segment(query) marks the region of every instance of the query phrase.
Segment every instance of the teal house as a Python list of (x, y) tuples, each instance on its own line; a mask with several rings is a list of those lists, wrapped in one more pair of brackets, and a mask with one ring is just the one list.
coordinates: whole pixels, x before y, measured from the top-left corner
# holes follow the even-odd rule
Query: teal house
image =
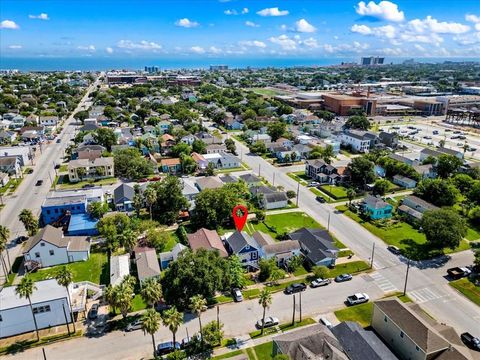
[(383, 219), (387, 219), (391, 217), (393, 210), (393, 206), (388, 203), (384, 201), (379, 197), (371, 196), (373, 195), (368, 195), (364, 200), (362, 204), (362, 211), (366, 214), (373, 220)]

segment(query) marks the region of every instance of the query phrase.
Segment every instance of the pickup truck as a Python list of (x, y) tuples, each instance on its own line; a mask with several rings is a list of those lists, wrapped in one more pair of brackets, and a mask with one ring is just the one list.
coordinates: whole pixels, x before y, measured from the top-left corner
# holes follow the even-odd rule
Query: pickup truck
[(346, 301), (349, 306), (360, 304), (365, 303), (369, 301), (369, 296), (365, 293), (356, 293), (356, 294), (349, 296), (348, 296)]
[(459, 279), (467, 276), (470, 275), (471, 272), (472, 271), (465, 267), (455, 267), (447, 270), (447, 274), (453, 279)]

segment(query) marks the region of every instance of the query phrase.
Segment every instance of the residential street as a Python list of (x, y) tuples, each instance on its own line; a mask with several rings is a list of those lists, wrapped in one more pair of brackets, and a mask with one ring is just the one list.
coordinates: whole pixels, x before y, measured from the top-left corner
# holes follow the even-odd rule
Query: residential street
[[(99, 84), (98, 80), (92, 83), (74, 111), (64, 122), (63, 129), (56, 139), (61, 139), (60, 143), (53, 141), (49, 144), (42, 144), (42, 152), (35, 160), (35, 164), (32, 174), (24, 175), (25, 178), (13, 196), (4, 197), (5, 206), (0, 213), (0, 224), (9, 228), (11, 233), (10, 240), (14, 239), (20, 235), (26, 235), (23, 224), (18, 219), (18, 215), (23, 208), (31, 209), (34, 215), (39, 215), (42, 204), (52, 185), (55, 175), (54, 165), (62, 161), (65, 150), (68, 146), (69, 141), (74, 137), (75, 128), (73, 114), (83, 109), (83, 105), (88, 98), (89, 93)], [(9, 243), (9, 256), (12, 263), (20, 253), (21, 247), (13, 243)], [(43, 180), (42, 186), (35, 186), (36, 180)], [(3, 283), (4, 274), (2, 269), (0, 273), (1, 283)]]

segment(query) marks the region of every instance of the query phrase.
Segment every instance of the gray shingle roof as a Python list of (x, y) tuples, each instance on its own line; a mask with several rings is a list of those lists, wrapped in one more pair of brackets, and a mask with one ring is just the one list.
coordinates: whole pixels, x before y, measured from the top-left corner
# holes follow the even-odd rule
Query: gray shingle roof
[(334, 244), (334, 240), (330, 235), (327, 230), (319, 229), (302, 228), (294, 232), (293, 232), (288, 235), (290, 239), (299, 241), (303, 249), (308, 249), (306, 256), (311, 262), (315, 264), (326, 258), (333, 257), (335, 252), (339, 250)]
[(126, 184), (121, 184), (121, 185), (114, 189), (114, 201), (116, 205), (119, 202), (124, 198), (125, 198), (129, 200), (133, 200), (133, 198), (135, 194), (134, 188)]
[(226, 240), (232, 250), (232, 252), (236, 254), (237, 253), (241, 251), (247, 245), (256, 249), (260, 248), (259, 247), (255, 240), (250, 235), (243, 231), (242, 232), (236, 231), (229, 237)]

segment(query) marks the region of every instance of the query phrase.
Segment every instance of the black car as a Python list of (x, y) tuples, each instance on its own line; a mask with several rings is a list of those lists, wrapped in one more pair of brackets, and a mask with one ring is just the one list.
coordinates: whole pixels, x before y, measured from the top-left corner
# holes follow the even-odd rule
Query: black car
[(92, 188), (96, 186), (93, 184), (86, 184), (81, 187), (85, 189), (88, 188)]
[(326, 201), (323, 197), (319, 196), (316, 196), (316, 200), (321, 203), (325, 203)]
[(43, 180), (37, 180), (36, 184), (34, 185), (38, 186), (41, 186), (43, 184)]
[(396, 255), (400, 255), (401, 254), (401, 250), (398, 247), (391, 245), (386, 248), (392, 253)]
[(61, 143), (61, 139), (59, 137), (56, 141), (56, 143)]
[(93, 320), (97, 318), (98, 317), (98, 313), (99, 305), (97, 304), (93, 304), (89, 311), (88, 315), (88, 319)]
[(306, 290), (307, 287), (305, 283), (295, 283), (290, 285), (286, 288), (285, 289), (285, 294), (292, 294), (300, 292)]
[(15, 241), (18, 244), (20, 244), (28, 240), (28, 237), (26, 236), (20, 236), (16, 238)]
[(175, 342), (175, 344), (172, 342), (166, 342), (158, 345), (157, 348), (156, 355), (159, 356), (165, 355), (170, 353), (174, 351), (175, 350), (179, 350), (181, 349), (181, 345), (177, 342)]
[(61, 167), (60, 164), (56, 164), (54, 168), (57, 169), (59, 169)]
[(467, 332), (461, 334), (461, 339), (465, 345), (466, 345), (470, 348), (477, 351), (480, 351), (480, 339), (475, 337), (469, 333)]

